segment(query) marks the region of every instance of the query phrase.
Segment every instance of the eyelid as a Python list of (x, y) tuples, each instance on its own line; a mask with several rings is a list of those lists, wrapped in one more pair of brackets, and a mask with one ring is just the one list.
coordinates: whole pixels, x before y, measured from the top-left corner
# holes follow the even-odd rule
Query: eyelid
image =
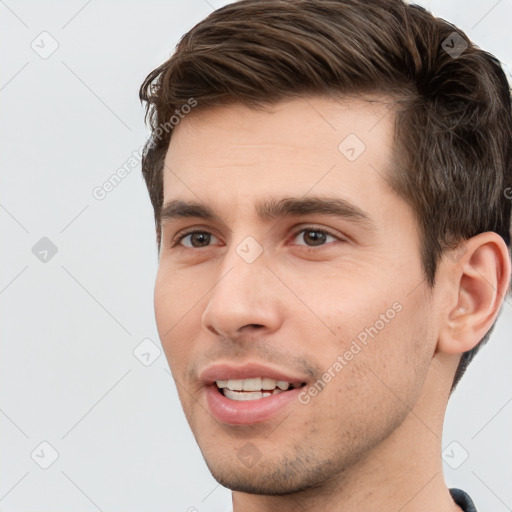
[[(309, 225), (304, 225), (301, 227), (296, 229), (292, 235), (290, 239), (294, 239), (296, 236), (305, 231), (316, 231), (323, 232), (339, 241), (347, 241), (347, 238), (340, 235), (327, 228), (319, 226)], [(328, 245), (328, 243), (317, 246), (313, 246), (301, 245), (301, 247), (306, 247), (312, 249), (316, 247), (323, 247)]]

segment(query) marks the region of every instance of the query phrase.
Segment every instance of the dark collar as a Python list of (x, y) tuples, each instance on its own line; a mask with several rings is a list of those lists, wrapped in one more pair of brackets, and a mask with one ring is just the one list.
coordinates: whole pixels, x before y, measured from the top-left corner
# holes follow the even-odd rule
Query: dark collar
[(456, 504), (464, 510), (464, 512), (477, 512), (474, 504), (472, 500), (468, 494), (462, 490), (457, 488), (451, 488), (449, 490), (452, 497)]

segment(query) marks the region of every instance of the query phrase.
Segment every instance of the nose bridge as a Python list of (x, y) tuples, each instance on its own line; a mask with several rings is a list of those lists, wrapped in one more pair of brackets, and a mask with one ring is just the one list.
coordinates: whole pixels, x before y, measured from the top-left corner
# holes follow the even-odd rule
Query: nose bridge
[(269, 280), (273, 275), (266, 267), (267, 260), (263, 251), (263, 247), (252, 237), (246, 237), (240, 242), (231, 246), (225, 254), (218, 277), (209, 296), (202, 318), (203, 326), (209, 330), (223, 336), (233, 338), (240, 334), (240, 328), (249, 325), (261, 325), (270, 330), (277, 328), (280, 313), (275, 294)]

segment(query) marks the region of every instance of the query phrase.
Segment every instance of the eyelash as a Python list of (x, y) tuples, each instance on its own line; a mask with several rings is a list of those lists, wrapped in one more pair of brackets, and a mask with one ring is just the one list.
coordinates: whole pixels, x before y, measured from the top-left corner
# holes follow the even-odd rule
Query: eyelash
[[(294, 232), (291, 239), (295, 239), (300, 233), (310, 231), (326, 234), (334, 238), (338, 241), (342, 242), (346, 240), (328, 230), (324, 229), (317, 228), (313, 226), (306, 226)], [(188, 236), (194, 234), (213, 234), (208, 231), (204, 230), (191, 230), (177, 235), (174, 239), (172, 243), (171, 247), (175, 247), (180, 244), (181, 241)], [(314, 246), (300, 245), (301, 250), (308, 250), (315, 249), (315, 247), (323, 247), (329, 244), (327, 242), (318, 246)], [(183, 249), (201, 249), (206, 248), (209, 246), (201, 247), (188, 247), (182, 246)]]

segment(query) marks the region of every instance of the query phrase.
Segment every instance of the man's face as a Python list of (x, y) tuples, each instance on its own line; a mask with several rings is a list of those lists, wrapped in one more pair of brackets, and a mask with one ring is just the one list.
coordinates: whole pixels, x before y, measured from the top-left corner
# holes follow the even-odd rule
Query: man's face
[[(191, 216), (169, 209), (163, 221), (161, 254), (155, 289), (155, 311), (159, 334), (189, 423), (213, 476), (228, 488), (259, 494), (284, 494), (334, 480), (367, 456), (403, 423), (420, 394), (435, 348), (437, 337), (433, 306), (421, 267), (418, 228), (410, 208), (385, 181), (391, 165), (393, 114), (384, 104), (355, 100), (340, 102), (318, 97), (279, 103), (266, 113), (235, 105), (192, 113), (174, 129), (164, 171), (164, 207), (172, 201), (199, 203), (211, 210), (216, 217)], [(338, 212), (319, 211), (312, 199), (340, 200)], [(275, 207), (287, 197), (304, 203), (302, 208), (284, 208), (277, 217)]]

